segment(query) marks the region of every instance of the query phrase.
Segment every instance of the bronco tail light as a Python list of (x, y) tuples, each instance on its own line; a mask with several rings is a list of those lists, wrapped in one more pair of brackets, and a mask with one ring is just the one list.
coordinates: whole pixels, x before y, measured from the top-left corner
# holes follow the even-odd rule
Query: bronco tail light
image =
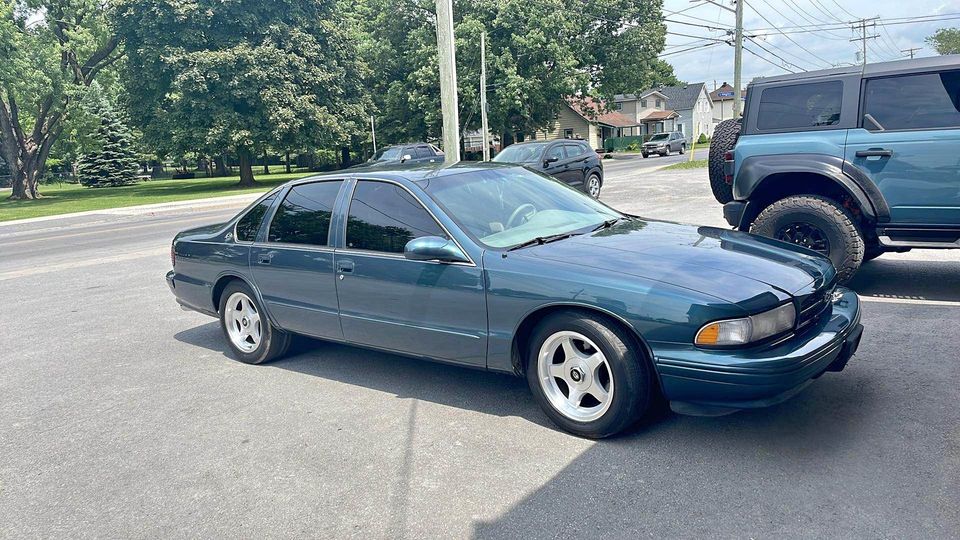
[[(734, 160), (734, 153), (731, 151), (726, 151), (723, 156), (724, 161), (732, 164)], [(724, 174), (724, 180), (728, 185), (732, 185), (733, 179), (733, 174)], [(732, 167), (729, 168), (732, 169)]]

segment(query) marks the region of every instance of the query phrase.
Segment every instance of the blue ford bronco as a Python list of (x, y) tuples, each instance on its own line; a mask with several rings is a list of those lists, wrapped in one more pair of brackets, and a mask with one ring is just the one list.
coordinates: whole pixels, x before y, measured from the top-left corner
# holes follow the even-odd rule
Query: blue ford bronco
[(710, 150), (710, 182), (715, 196), (724, 206), (724, 218), (735, 228), (808, 247), (830, 257), (842, 282), (850, 279), (862, 263), (886, 252), (925, 248), (960, 248), (960, 54), (873, 64), (757, 79), (748, 86), (743, 118), (719, 123)]

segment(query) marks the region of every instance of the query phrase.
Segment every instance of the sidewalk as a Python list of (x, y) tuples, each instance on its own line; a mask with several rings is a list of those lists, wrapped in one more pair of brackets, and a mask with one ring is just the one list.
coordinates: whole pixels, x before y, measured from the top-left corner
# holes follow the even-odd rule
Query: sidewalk
[(241, 208), (264, 194), (262, 193), (247, 193), (245, 194), (163, 203), (158, 203), (69, 213), (0, 222), (0, 228), (35, 223), (94, 215), (156, 215), (168, 213), (187, 212), (225, 208)]

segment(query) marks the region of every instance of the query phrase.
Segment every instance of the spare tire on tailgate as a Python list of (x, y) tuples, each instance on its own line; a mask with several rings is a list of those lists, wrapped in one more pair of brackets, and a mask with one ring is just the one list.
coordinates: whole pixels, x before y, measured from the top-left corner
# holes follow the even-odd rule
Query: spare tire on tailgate
[(739, 135), (741, 126), (739, 120), (731, 119), (720, 122), (714, 130), (713, 137), (709, 149), (708, 171), (711, 188), (715, 197), (720, 203), (724, 204), (733, 200), (732, 187), (724, 178), (724, 154), (734, 148)]

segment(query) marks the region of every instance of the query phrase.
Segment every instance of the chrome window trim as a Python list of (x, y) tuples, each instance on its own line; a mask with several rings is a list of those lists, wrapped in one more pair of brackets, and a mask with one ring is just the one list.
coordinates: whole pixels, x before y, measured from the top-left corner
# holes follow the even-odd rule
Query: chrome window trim
[(447, 264), (477, 266), (469, 253), (460, 243), (429, 207), (423, 203), (423, 200), (414, 193), (406, 186), (394, 180), (358, 177), (350, 194), (350, 200), (346, 210), (343, 228), (343, 241), (344, 247), (339, 250), (346, 252), (351, 252), (359, 254), (378, 255), (406, 260), (410, 260), (400, 254), (347, 247), (347, 229), (352, 205), (357, 187), (361, 181), (388, 183), (398, 186), (406, 191), (428, 213), (438, 226), (442, 229), (449, 239), (453, 241), (464, 256), (468, 259), (469, 263), (463, 262), (423, 261), (413, 261), (417, 262), (430, 262), (438, 264)]
[(428, 260), (419, 260), (409, 259), (401, 254), (382, 252), (352, 248), (337, 248), (336, 253), (351, 254), (357, 256), (362, 256), (378, 258), (401, 260), (410, 262), (425, 263), (443, 265), (452, 265), (459, 266), (476, 267), (469, 255), (464, 252), (464, 255), (471, 261), (450, 261)]
[(269, 249), (297, 249), (311, 251), (334, 253), (335, 248), (329, 245), (323, 246), (312, 244), (301, 244), (285, 242), (253, 242), (251, 247), (255, 247)]

